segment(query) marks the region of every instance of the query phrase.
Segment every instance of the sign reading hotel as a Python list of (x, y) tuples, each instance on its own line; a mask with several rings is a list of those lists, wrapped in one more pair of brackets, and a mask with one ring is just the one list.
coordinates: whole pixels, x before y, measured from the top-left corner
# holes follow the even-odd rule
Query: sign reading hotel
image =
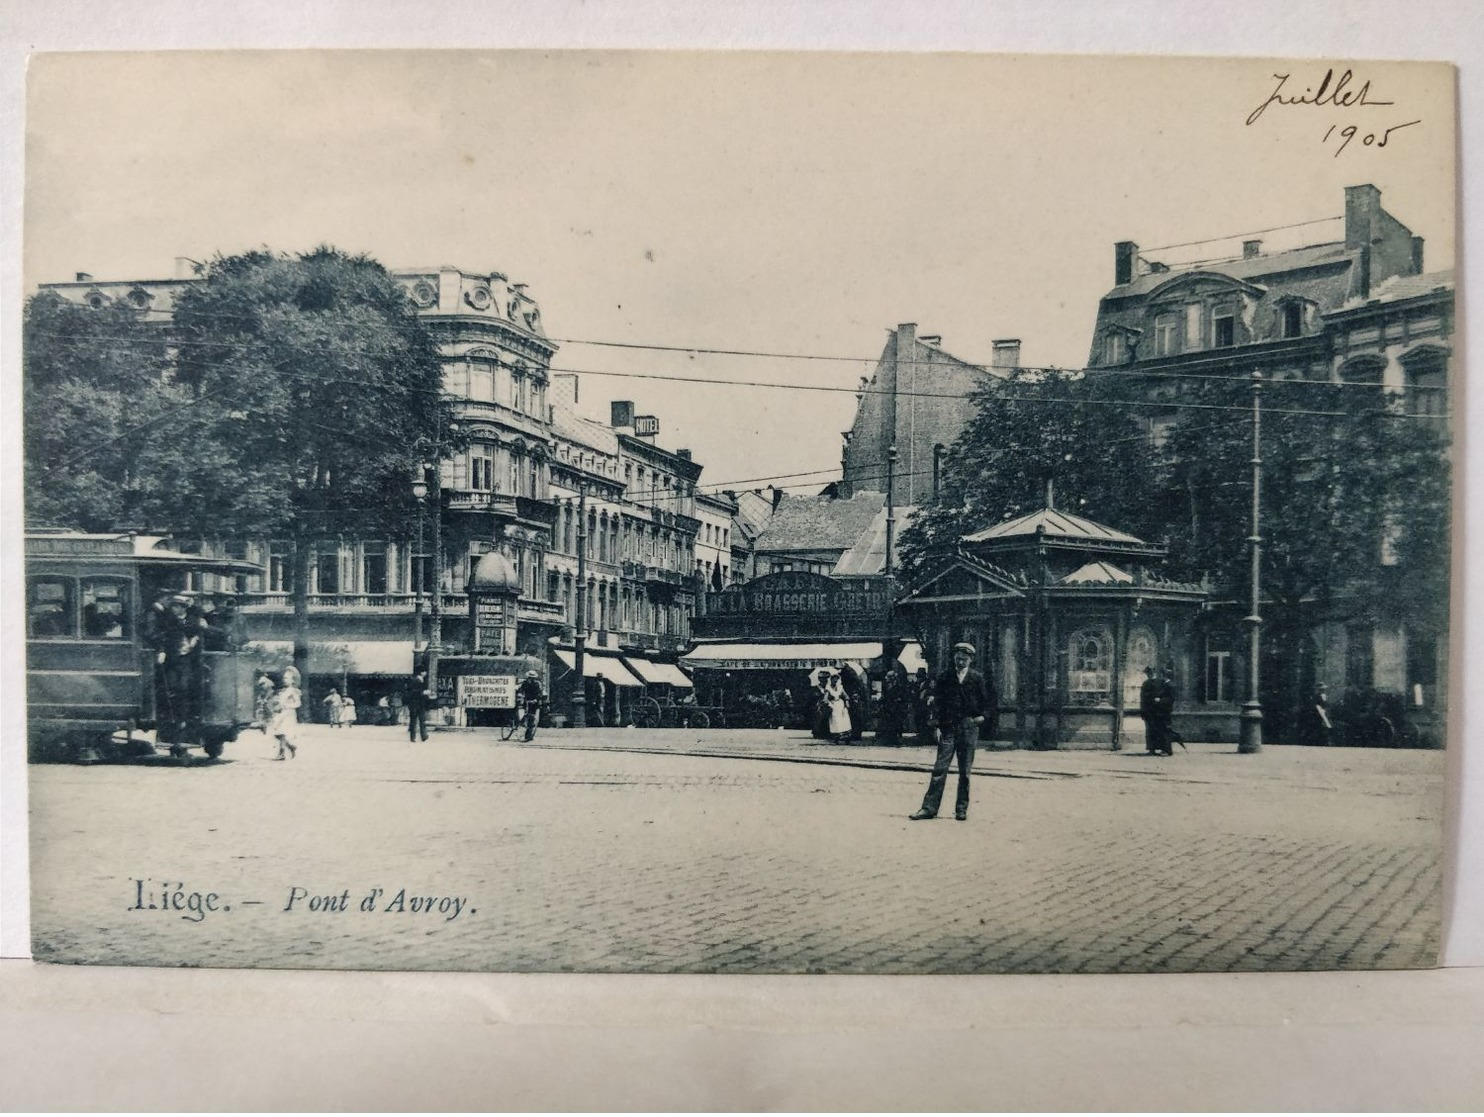
[(853, 637), (880, 640), (892, 608), (893, 580), (879, 576), (832, 577), (803, 571), (790, 571), (768, 575), (744, 584), (705, 594), (705, 616), (697, 617), (693, 629), (699, 637), (788, 636)]

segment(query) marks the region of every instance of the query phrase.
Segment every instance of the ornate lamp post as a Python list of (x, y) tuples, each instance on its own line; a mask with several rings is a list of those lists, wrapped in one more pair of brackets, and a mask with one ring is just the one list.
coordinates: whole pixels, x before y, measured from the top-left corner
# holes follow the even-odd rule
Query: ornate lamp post
[[(430, 593), (430, 627), (427, 656), (428, 684), (436, 695), (438, 689), (438, 659), (441, 645), (442, 625), (441, 602), (442, 521), (441, 510), (441, 462), (434, 461), (431, 468), (433, 578)], [(451, 425), (450, 430), (457, 429)]]
[(584, 669), (587, 619), (586, 612), (587, 587), (586, 580), (586, 561), (587, 537), (586, 514), (586, 483), (579, 480), (579, 508), (577, 540), (577, 585), (574, 645), (575, 651), (575, 671), (576, 679), (572, 696), (571, 723), (574, 728), (586, 728)]
[(1243, 621), (1249, 628), (1249, 674), (1246, 700), (1241, 711), (1238, 752), (1245, 755), (1260, 751), (1262, 740), (1262, 711), (1259, 694), (1260, 680), (1259, 665), (1260, 643), (1260, 561), (1261, 547), (1260, 524), (1261, 457), (1260, 430), (1260, 397), (1263, 376), (1259, 370), (1253, 370), (1252, 378), (1251, 531), (1248, 541), (1250, 548), (1250, 613)]
[(415, 665), (418, 652), (423, 640), (423, 588), (426, 575), (426, 557), (424, 553), (424, 522), (425, 506), (428, 489), (426, 481), (426, 464), (418, 466), (418, 472), (412, 483), (412, 493), (417, 503), (417, 527), (416, 548), (413, 562), (410, 567), (414, 583), (414, 634), (413, 649)]
[(886, 525), (884, 568), (884, 574), (890, 576), (893, 572), (893, 551), (895, 520), (895, 503), (894, 498), (895, 470), (898, 454), (897, 447), (893, 444), (888, 448), (887, 455)]

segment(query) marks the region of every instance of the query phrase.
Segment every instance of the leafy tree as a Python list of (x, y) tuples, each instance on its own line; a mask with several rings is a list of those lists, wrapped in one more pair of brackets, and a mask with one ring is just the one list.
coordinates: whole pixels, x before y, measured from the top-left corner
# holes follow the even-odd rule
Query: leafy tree
[(106, 532), (122, 525), (147, 526), (155, 486), (148, 466), (142, 466), (152, 430), (190, 399), (165, 377), (171, 363), (162, 332), (126, 303), (111, 303), (94, 310), (68, 301), (53, 292), (41, 292), (27, 303), (23, 324), (24, 494), (27, 524)]
[[(142, 340), (138, 321), (123, 348), (98, 348), (99, 333), (80, 330), (78, 345), (69, 345), (66, 331), (49, 331), (56, 348), (27, 355), (29, 477), (49, 478), (69, 453), (100, 462), (93, 477), (101, 491), (86, 500), (68, 488), (38, 494), (28, 507), (90, 527), (127, 515), (200, 536), (271, 536), (292, 540), (296, 662), (302, 671), (308, 656), (308, 561), (310, 540), (327, 531), (404, 531), (411, 518), (410, 479), (420, 460), (437, 460), (449, 447), (449, 412), (442, 396), (439, 348), (395, 279), (373, 260), (322, 247), (294, 256), (261, 251), (211, 260), (196, 283), (179, 293), (166, 337), (174, 361), (136, 367), (161, 349), (160, 333)], [(58, 419), (54, 391), (59, 384), (71, 400), (95, 383), (108, 389), (86, 407)], [(87, 417), (96, 410), (112, 422), (117, 452), (88, 433)], [(69, 323), (88, 310), (41, 308), (39, 295), (27, 320), (57, 313)], [(30, 462), (32, 414), (36, 415), (36, 464)], [(88, 357), (79, 376), (73, 352)], [(127, 458), (127, 474), (112, 465)]]
[(1115, 380), (1054, 371), (987, 383), (976, 394), (977, 414), (951, 447), (945, 461), (940, 501), (921, 510), (901, 539), (903, 564), (907, 578), (929, 554), (953, 549), (964, 536), (1045, 506), (1050, 483), (1055, 507), (1156, 539), (1164, 534), (1164, 518), (1148, 499), (1157, 466), (1143, 412)]
[[(1170, 547), (1165, 574), (1182, 580), (1211, 579), (1218, 598), (1245, 602), (1250, 576), (1252, 426), (1250, 381), (1243, 377), (1174, 377), (1097, 371), (989, 384), (977, 397), (979, 412), (950, 450), (942, 498), (902, 535), (904, 567), (908, 573), (929, 554), (956, 546), (962, 536), (1044, 505), (1046, 478), (1054, 479), (1057, 506)], [(1281, 689), (1267, 699), (1280, 714), (1298, 704), (1297, 651), (1319, 622), (1404, 617), (1410, 629), (1439, 636), (1447, 628), (1450, 477), (1446, 437), (1435, 420), (1418, 418), (1374, 387), (1267, 380), (1262, 391), (1261, 452), (1263, 463), (1261, 518), (1265, 646), (1275, 649), (1268, 676)], [(1155, 448), (1150, 419), (1158, 413), (1174, 416)]]

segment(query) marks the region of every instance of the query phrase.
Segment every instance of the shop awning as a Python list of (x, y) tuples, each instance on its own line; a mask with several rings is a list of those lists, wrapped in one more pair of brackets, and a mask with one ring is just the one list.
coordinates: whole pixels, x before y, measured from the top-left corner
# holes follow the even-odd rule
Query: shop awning
[(807, 670), (822, 666), (839, 667), (848, 662), (866, 662), (882, 656), (881, 642), (851, 642), (847, 643), (788, 644), (723, 643), (700, 645), (681, 658), (682, 665), (691, 669), (772, 670), (792, 669)]
[(675, 665), (666, 663), (658, 663), (636, 656), (628, 656), (625, 663), (648, 684), (666, 684), (679, 688), (693, 688), (693, 682)]
[[(638, 678), (617, 658), (589, 653), (584, 653), (583, 677), (605, 679), (614, 685), (626, 687), (641, 687), (645, 684)], [(576, 666), (575, 652), (562, 649), (552, 649), (554, 655), (570, 670), (575, 670)]]
[[(413, 668), (413, 641), (400, 641), (311, 642), (309, 651), (308, 672), (315, 675), (410, 676)], [(293, 658), (293, 641), (252, 641), (245, 649), (249, 655), (260, 649), (260, 657), (275, 658), (287, 664)]]

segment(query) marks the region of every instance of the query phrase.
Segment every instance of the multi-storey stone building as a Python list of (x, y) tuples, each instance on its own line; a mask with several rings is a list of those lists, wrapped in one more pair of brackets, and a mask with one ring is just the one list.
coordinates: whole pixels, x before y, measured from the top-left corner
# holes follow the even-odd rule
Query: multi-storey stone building
[(892, 333), (871, 376), (862, 379), (853, 427), (843, 434), (842, 479), (834, 488), (844, 498), (863, 491), (886, 492), (890, 449), (896, 448), (894, 487), (895, 504), (909, 506), (929, 503), (936, 492), (944, 455), (975, 414), (974, 393), (993, 378), (1006, 378), (1020, 363), (1019, 339), (994, 340), (990, 366), (986, 367), (961, 360), (942, 349), (940, 336), (918, 336), (915, 323), (900, 324)]
[[(1380, 190), (1368, 183), (1345, 189), (1342, 240), (1265, 253), (1261, 240), (1247, 240), (1236, 259), (1173, 267), (1144, 258), (1132, 241), (1114, 245), (1114, 286), (1099, 303), (1089, 361), (1092, 368), (1118, 367), (1142, 376), (1153, 402), (1177, 402), (1179, 379), (1207, 375), (1246, 377), (1259, 370), (1265, 378), (1376, 384), (1376, 405), (1400, 408), (1447, 431), (1447, 388), (1454, 341), (1454, 279), (1451, 271), (1424, 272), (1424, 240), (1382, 207)], [(1328, 598), (1341, 604), (1334, 618), (1315, 625), (1303, 648), (1273, 648), (1273, 663), (1263, 662), (1265, 712), (1277, 731), (1294, 737), (1297, 706), (1321, 683), (1335, 704), (1362, 693), (1389, 696), (1406, 711), (1402, 715), (1439, 741), (1446, 704), (1447, 626), (1400, 613), (1388, 595), (1358, 601), (1349, 586), (1334, 586)], [(1213, 614), (1199, 653), (1176, 659), (1183, 700), (1194, 713), (1239, 704), (1247, 660), (1238, 607)], [(1177, 412), (1151, 410), (1150, 432), (1157, 446)], [(1396, 565), (1393, 550), (1379, 537), (1372, 550), (1378, 568)]]
[[(431, 486), (419, 540), (346, 533), (315, 540), (309, 566), (311, 685), (349, 687), (359, 698), (373, 700), (398, 686), (414, 665), (414, 648), (437, 638), (445, 657), (474, 647), (468, 589), (483, 555), (502, 553), (519, 588), (514, 653), (545, 663), (550, 649), (571, 645), (578, 593), (585, 592), (585, 620), (594, 647), (674, 654), (687, 638), (695, 606), (696, 486), (702, 468), (687, 452), (658, 447), (656, 418), (633, 415), (633, 404), (615, 404), (612, 424), (595, 423), (576, 414), (576, 378), (563, 376), (554, 387), (549, 365), (557, 346), (545, 336), (539, 308), (524, 286), (499, 273), (476, 274), (447, 267), (392, 270), (441, 345), (445, 384), (467, 447), (430, 471)], [(288, 654), (292, 638), (291, 563), (286, 540), (201, 541), (202, 550), (257, 562), (264, 571), (226, 586), (238, 595), (250, 637), (268, 657)], [(177, 291), (197, 281), (191, 261), (182, 259), (172, 279), (98, 282), (88, 275), (44, 288), (83, 305), (100, 306), (121, 298), (167, 326)], [(578, 506), (587, 509), (587, 586), (577, 585)]]

